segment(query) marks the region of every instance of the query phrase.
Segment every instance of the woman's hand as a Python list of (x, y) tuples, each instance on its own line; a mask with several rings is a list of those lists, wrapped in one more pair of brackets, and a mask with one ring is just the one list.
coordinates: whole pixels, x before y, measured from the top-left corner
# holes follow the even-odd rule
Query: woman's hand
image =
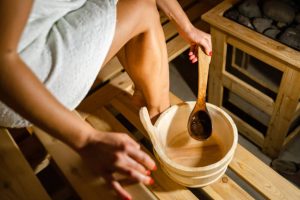
[(210, 56), (212, 55), (212, 51), (211, 38), (210, 34), (208, 34), (200, 30), (193, 26), (193, 25), (181, 7), (177, 0), (156, 0), (158, 5), (164, 12), (172, 22), (174, 22), (180, 35), (188, 42), (191, 46), (189, 54), (189, 58), (193, 64), (194, 63), (197, 62), (197, 46), (200, 46), (205, 53)]
[(110, 184), (117, 193), (124, 199), (131, 199), (130, 195), (127, 191), (123, 189), (121, 185), (117, 179), (114, 175), (117, 173), (122, 175), (131, 180), (144, 183), (145, 184), (150, 185), (154, 183), (154, 181), (150, 176), (150, 170), (156, 170), (156, 166), (154, 161), (144, 152), (140, 149), (140, 145), (131, 138), (126, 134), (122, 133), (102, 132), (94, 130), (91, 134), (86, 145), (78, 151), (78, 152), (92, 170), (98, 174), (104, 177), (108, 184)]
[(200, 46), (201, 48), (207, 55), (212, 56), (212, 47), (211, 38), (210, 34), (209, 34), (198, 29), (193, 26), (188, 31), (180, 30), (179, 31), (180, 35), (191, 45), (190, 47), (189, 58), (192, 63), (198, 62), (197, 61), (198, 50), (197, 46)]

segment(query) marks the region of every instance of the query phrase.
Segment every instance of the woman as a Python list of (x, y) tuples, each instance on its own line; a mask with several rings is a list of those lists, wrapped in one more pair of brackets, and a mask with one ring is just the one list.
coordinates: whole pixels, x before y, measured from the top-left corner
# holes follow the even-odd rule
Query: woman
[(132, 198), (113, 177), (114, 172), (122, 173), (130, 178), (145, 184), (152, 184), (153, 180), (150, 176), (150, 171), (156, 168), (154, 161), (145, 153), (141, 150), (139, 144), (123, 133), (109, 133), (96, 130), (73, 114), (70, 110), (74, 109), (85, 96), (96, 77), (101, 67), (116, 55), (130, 76), (135, 85), (135, 90), (132, 100), (138, 106), (147, 106), (150, 116), (153, 120), (170, 105), (169, 96), (169, 85), (168, 62), (165, 41), (157, 10), (156, 3), (176, 25), (180, 34), (191, 44), (190, 58), (191, 62), (197, 62), (195, 47), (199, 44), (207, 55), (211, 55), (211, 46), (210, 35), (195, 28), (188, 19), (176, 0), (115, 0), (63, 0), (58, 1), (38, 0), (5, 0), (0, 2), (0, 11), (2, 15), (0, 22), (1, 31), (0, 38), (0, 126), (9, 127), (25, 127), (29, 121), (67, 144), (80, 154), (93, 170), (102, 175), (123, 199), (128, 199)]

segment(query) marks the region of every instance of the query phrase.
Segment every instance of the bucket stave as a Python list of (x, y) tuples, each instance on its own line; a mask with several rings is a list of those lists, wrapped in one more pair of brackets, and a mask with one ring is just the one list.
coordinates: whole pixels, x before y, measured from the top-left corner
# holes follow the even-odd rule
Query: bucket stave
[(187, 131), (187, 120), (194, 106), (195, 102), (186, 102), (181, 104), (175, 105), (163, 112), (154, 125), (152, 125), (146, 108), (142, 108), (140, 112), (140, 117), (143, 124), (149, 135), (154, 148), (155, 155), (158, 159), (164, 171), (174, 180), (180, 184), (190, 187), (202, 187), (215, 181), (225, 173), (228, 165), (232, 159), (237, 145), (237, 129), (233, 121), (228, 114), (219, 108), (211, 104), (207, 103), (207, 108), (212, 118), (213, 132), (212, 136), (207, 141), (198, 141), (191, 138)]

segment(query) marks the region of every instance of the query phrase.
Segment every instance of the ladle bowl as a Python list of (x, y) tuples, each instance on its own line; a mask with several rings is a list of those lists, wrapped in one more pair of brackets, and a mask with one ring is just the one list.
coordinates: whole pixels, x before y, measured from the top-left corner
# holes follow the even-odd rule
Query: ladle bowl
[(202, 141), (198, 141), (191, 138), (188, 132), (186, 124), (190, 114), (194, 108), (195, 102), (186, 102), (176, 105), (174, 105), (161, 114), (154, 125), (152, 125), (147, 109), (144, 106), (140, 111), (140, 119), (148, 134), (153, 145), (155, 155), (160, 163), (161, 167), (169, 177), (178, 183), (190, 187), (200, 187), (205, 186), (215, 181), (224, 174), (229, 164), (233, 157), (237, 144), (238, 135), (236, 126), (230, 116), (221, 109), (211, 104), (207, 103), (207, 108), (211, 116), (213, 131), (212, 135), (206, 140)]

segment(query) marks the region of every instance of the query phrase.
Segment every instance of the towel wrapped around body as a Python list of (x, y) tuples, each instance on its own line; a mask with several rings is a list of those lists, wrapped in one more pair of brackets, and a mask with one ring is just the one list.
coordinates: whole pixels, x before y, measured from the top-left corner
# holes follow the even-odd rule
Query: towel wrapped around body
[[(87, 93), (94, 81), (109, 50), (114, 35), (116, 22), (116, 6), (117, 0), (35, 0), (31, 13), (26, 26), (19, 43), (18, 50), (20, 56), (27, 65), (47, 88), (63, 105), (72, 110), (80, 103)], [(0, 101), (0, 127), (24, 127), (31, 124)]]

